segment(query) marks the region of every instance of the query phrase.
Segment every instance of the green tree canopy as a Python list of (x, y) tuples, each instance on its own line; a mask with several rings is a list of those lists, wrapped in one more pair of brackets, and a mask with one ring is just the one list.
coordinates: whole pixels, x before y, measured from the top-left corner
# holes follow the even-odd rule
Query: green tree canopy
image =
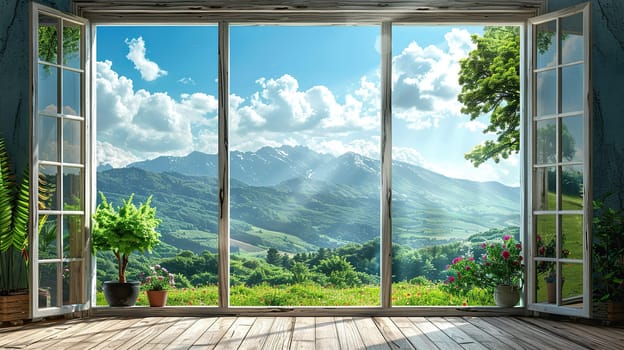
[(482, 132), (497, 134), (496, 139), (477, 145), (469, 152), (465, 154), (465, 158), (473, 163), (475, 168), (489, 159), (499, 162), (501, 158), (507, 159), (510, 155), (519, 152), (520, 140), (519, 126), (520, 122), (520, 79), (519, 75), (520, 59), (520, 46), (519, 27), (486, 27), (483, 36), (472, 34), (472, 40), (477, 48), (470, 52), (468, 57), (460, 61), (460, 69), (459, 82), (462, 88), (457, 100), (463, 104), (461, 112), (469, 115), (471, 120), (489, 115), (490, 123)]

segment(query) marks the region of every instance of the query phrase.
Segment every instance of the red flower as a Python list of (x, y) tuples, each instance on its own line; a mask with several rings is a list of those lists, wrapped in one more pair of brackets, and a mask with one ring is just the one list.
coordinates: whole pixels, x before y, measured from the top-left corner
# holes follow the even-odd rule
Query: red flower
[(502, 256), (506, 261), (510, 256), (510, 255), (509, 251), (505, 250), (504, 250), (501, 255), (502, 255)]

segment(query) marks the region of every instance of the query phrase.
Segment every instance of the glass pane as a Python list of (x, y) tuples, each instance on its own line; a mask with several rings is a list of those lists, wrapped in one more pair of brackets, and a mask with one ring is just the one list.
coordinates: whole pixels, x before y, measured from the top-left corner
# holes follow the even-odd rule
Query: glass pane
[(536, 116), (547, 116), (556, 114), (557, 98), (556, 70), (548, 70), (546, 71), (536, 73)]
[(539, 303), (547, 303), (556, 304), (556, 275), (550, 273), (550, 269), (544, 270), (539, 268), (541, 263), (543, 267), (545, 264), (552, 264), (554, 267), (554, 263), (549, 262), (537, 261), (536, 281), (537, 288), (536, 293), (536, 301)]
[(38, 43), (39, 60), (51, 63), (57, 63), (58, 53), (58, 37), (59, 19), (54, 17), (46, 16), (48, 15), (39, 14)]
[(80, 116), (81, 114), (81, 78), (82, 74), (77, 72), (67, 70), (63, 70), (63, 109), (62, 113), (69, 115)]
[(37, 84), (38, 88), (38, 92), (37, 96), (38, 100), (38, 109), (39, 113), (42, 113), (54, 115), (59, 112), (57, 104), (58, 102), (58, 69), (48, 65), (39, 64), (38, 79)]
[(58, 244), (57, 237), (57, 224), (58, 216), (54, 215), (43, 215), (39, 217), (39, 249), (38, 254), (40, 260), (47, 259), (52, 259), (59, 258), (57, 248)]
[(63, 120), (63, 162), (68, 163), (82, 164), (81, 150), (82, 142), (82, 122), (75, 120)]
[(82, 261), (63, 262), (63, 305), (80, 304), (85, 302), (85, 290), (83, 265)]
[(84, 254), (84, 243), (85, 245), (83, 230), (83, 217), (80, 215), (67, 215), (63, 217), (63, 257), (68, 258), (82, 258)]
[[(236, 117), (230, 130), (231, 164), (231, 257), (231, 305), (280, 306), (340, 306), (379, 305), (379, 177), (380, 172), (378, 142), (370, 150), (348, 145), (364, 143), (379, 135), (379, 98), (373, 94), (364, 99), (357, 94), (379, 91), (379, 80), (366, 74), (379, 68), (379, 55), (370, 51), (379, 35), (379, 26), (250, 26), (232, 27), (230, 33), (232, 57), (246, 57), (231, 63), (232, 94), (245, 98), (238, 106), (231, 104), (230, 113)], [(366, 65), (357, 67), (346, 77), (342, 68), (361, 59), (363, 55), (367, 55)], [(249, 45), (248, 38), (254, 37), (254, 45)], [(360, 84), (366, 78), (366, 86)]]
[(43, 264), (39, 264), (39, 308), (54, 307), (59, 306), (57, 297), (58, 293), (58, 278), (57, 280), (59, 263)]
[(582, 263), (563, 263), (562, 266), (562, 302), (561, 304), (567, 307), (576, 308), (583, 308), (583, 267)]
[(584, 57), (583, 20), (583, 13), (579, 13), (568, 17), (565, 17), (560, 20), (561, 32), (561, 48), (562, 64), (566, 64), (571, 62), (582, 61)]
[(583, 258), (583, 215), (561, 215), (562, 235), (562, 243), (561, 247), (560, 258), (581, 259)]
[(535, 164), (555, 163), (558, 159), (557, 154), (557, 135), (556, 120), (551, 119), (549, 120), (541, 120), (536, 122), (535, 136), (536, 144)]
[(533, 186), (533, 204), (534, 210), (540, 211), (551, 210), (556, 210), (557, 197), (556, 196), (556, 187), (557, 183), (556, 178), (556, 167), (541, 167), (534, 169)]
[(583, 111), (584, 99), (583, 95), (584, 67), (583, 63), (565, 67), (562, 68), (562, 90), (561, 94), (562, 104), (562, 113), (567, 113), (572, 112)]
[(59, 168), (55, 166), (40, 166), (39, 172), (40, 178), (39, 194), (40, 198), (40, 209), (45, 210), (59, 210), (58, 199), (58, 195), (57, 191), (60, 187), (58, 181)]
[(38, 129), (39, 143), (38, 152), (39, 152), (38, 156), (41, 161), (52, 161), (56, 162), (59, 161), (58, 146), (58, 128), (57, 124), (59, 119), (55, 117), (50, 117), (39, 115), (38, 122), (39, 122)]
[(557, 61), (556, 60), (556, 22), (555, 20), (538, 25), (536, 28), (537, 44), (536, 60), (537, 60), (536, 68), (538, 69), (556, 65)]
[(81, 30), (82, 26), (68, 21), (63, 21), (63, 64), (70, 67), (77, 68), (81, 68), (81, 61), (80, 48)]
[(562, 166), (561, 178), (562, 208), (564, 210), (583, 210), (583, 165), (575, 165), (573, 166)]
[(562, 118), (562, 160), (572, 162), (584, 162), (584, 151), (585, 147), (584, 143), (583, 126), (583, 115), (578, 115), (576, 116), (566, 117)]
[(74, 167), (64, 167), (63, 170), (64, 173), (63, 180), (64, 185), (63, 202), (64, 200), (63, 209), (68, 210), (74, 211), (83, 209), (83, 169)]
[(535, 256), (539, 257), (556, 258), (556, 215), (538, 215), (536, 218), (536, 234), (535, 243), (536, 251)]

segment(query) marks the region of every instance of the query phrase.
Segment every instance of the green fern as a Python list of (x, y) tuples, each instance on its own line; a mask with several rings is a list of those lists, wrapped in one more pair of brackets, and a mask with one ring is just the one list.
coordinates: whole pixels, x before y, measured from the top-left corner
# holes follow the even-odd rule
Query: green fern
[(29, 211), (29, 193), (28, 170), (25, 170), (22, 181), (18, 184), (14, 173), (12, 171), (4, 139), (0, 139), (0, 294), (6, 294), (11, 291), (27, 288), (27, 258)]

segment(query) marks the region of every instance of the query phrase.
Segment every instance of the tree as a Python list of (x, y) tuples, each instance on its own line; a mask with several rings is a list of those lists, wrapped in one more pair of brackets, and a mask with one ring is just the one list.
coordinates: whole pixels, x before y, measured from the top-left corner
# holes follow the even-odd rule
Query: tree
[(469, 53), (468, 57), (460, 61), (460, 69), (459, 82), (462, 88), (457, 100), (463, 104), (461, 112), (469, 115), (471, 121), (489, 113), (490, 123), (482, 132), (487, 133), (494, 132), (497, 136), (496, 140), (488, 140), (484, 143), (477, 145), (469, 152), (465, 154), (465, 158), (473, 163), (476, 168), (489, 159), (499, 162), (501, 158), (507, 159), (510, 155), (519, 152), (520, 140), (519, 126), (520, 122), (520, 79), (519, 75), (520, 59), (520, 44), (519, 27), (486, 27), (483, 36), (472, 34), (472, 41), (478, 47)]
[(269, 264), (279, 266), (282, 260), (281, 257), (279, 253), (276, 249), (271, 247), (267, 251), (267, 255), (266, 260)]

